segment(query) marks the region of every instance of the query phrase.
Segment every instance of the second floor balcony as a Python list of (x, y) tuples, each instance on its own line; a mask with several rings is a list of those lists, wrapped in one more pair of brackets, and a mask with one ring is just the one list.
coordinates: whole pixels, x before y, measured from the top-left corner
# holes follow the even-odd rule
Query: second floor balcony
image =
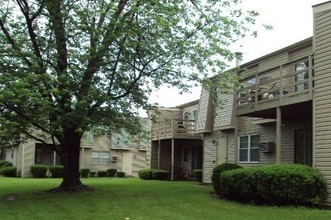
[(172, 119), (171, 119), (165, 119), (167, 120), (160, 121), (153, 123), (151, 130), (152, 136), (152, 140), (155, 141), (155, 140), (170, 139), (174, 138), (177, 139), (201, 139), (200, 135), (195, 133), (195, 120)]
[(256, 71), (240, 81), (240, 88), (237, 94), (236, 99), (237, 115), (247, 115), (249, 116), (265, 110), (274, 108), (278, 106), (282, 106), (305, 102), (311, 100), (314, 86), (314, 64), (312, 56), (308, 56), (278, 66), (272, 67), (269, 69), (259, 72), (257, 67)]

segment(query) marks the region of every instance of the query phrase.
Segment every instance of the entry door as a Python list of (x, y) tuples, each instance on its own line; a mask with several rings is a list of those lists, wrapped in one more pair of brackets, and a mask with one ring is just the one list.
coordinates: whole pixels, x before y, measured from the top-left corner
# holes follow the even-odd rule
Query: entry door
[(132, 152), (123, 152), (123, 158), (122, 171), (126, 173), (128, 175), (132, 175)]
[(217, 163), (220, 164), (227, 162), (227, 138), (225, 137), (221, 137), (223, 138), (218, 138), (217, 153)]
[(312, 130), (310, 129), (302, 129), (300, 130), (296, 130), (295, 133), (295, 163), (298, 163), (307, 165), (312, 166)]

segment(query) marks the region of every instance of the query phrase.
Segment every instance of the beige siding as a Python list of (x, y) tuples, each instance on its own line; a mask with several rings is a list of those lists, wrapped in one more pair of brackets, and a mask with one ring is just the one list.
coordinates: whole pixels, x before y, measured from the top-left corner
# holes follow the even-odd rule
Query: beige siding
[[(315, 167), (319, 169), (325, 176), (327, 180), (329, 191), (330, 194), (331, 190), (331, 169), (330, 171), (331, 162), (330, 158), (331, 152), (331, 143), (330, 116), (329, 110), (331, 107), (330, 96), (331, 98), (331, 74), (330, 70), (331, 64), (330, 58), (331, 54), (330, 48), (331, 44), (331, 31), (330, 27), (331, 21), (331, 3), (327, 1), (327, 3), (314, 7), (314, 26), (315, 72), (315, 82), (314, 105), (315, 114), (314, 117), (314, 163)], [(331, 198), (330, 196), (326, 202), (331, 206)]]
[(218, 130), (222, 128), (223, 127), (231, 126), (232, 124), (233, 111), (234, 99), (234, 95), (232, 94), (221, 94), (220, 93), (219, 98), (221, 102), (221, 105), (218, 110), (217, 108), (216, 110), (214, 118), (214, 123), (213, 128), (214, 130)]
[(218, 133), (217, 132), (213, 132), (213, 133), (204, 135), (203, 144), (203, 182), (208, 183), (212, 182), (211, 181), (211, 177), (213, 168), (218, 164), (216, 164), (217, 158), (217, 147), (216, 140), (217, 142)]
[(198, 112), (199, 112), (198, 118), (196, 122), (196, 132), (199, 133), (210, 132), (212, 128), (211, 129), (212, 123), (212, 102), (208, 88), (203, 87), (201, 92), (199, 106)]

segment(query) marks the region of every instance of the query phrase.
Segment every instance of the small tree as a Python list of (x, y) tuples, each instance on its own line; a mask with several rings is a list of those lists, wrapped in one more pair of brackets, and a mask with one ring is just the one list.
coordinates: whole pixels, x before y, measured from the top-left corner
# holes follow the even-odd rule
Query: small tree
[(153, 107), (148, 102), (148, 94), (162, 85), (175, 86), (184, 91), (201, 80), (209, 70), (215, 74), (224, 69), (226, 60), (232, 59), (233, 55), (227, 46), (249, 32), (249, 25), (254, 23), (257, 13), (253, 11), (245, 12), (240, 9), (240, 1), (234, 0), (226, 1), (212, 0), (206, 1), (194, 0), (186, 1), (178, 0), (170, 1), (148, 0), (120, 0), (116, 1), (106, 0), (60, 0), (15, 0), (3, 1), (0, 7), (0, 67), (1, 71), (0, 86), (0, 108), (1, 128), (5, 126), (14, 129), (16, 134), (34, 139), (45, 144), (53, 143), (54, 150), (64, 158), (64, 172), (63, 181), (58, 189), (62, 191), (71, 191), (88, 189), (80, 182), (79, 162), (80, 142), (84, 132), (96, 128), (114, 131), (124, 128), (131, 133), (139, 132), (137, 107), (147, 110)]

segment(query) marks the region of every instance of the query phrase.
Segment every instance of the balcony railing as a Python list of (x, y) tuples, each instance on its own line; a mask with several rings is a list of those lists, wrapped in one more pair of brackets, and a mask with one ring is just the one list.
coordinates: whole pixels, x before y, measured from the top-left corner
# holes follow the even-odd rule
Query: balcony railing
[(154, 123), (152, 127), (152, 140), (156, 140), (174, 138), (182, 138), (195, 139), (200, 137), (200, 135), (196, 134), (195, 131), (195, 120), (172, 119), (171, 119), (167, 120), (166, 120)]
[(314, 86), (314, 68), (312, 55), (301, 59), (278, 66), (255, 74), (241, 81), (239, 91), (237, 95), (237, 110), (238, 114), (243, 114), (252, 111), (261, 110), (279, 105), (286, 105), (304, 101), (311, 100)]

